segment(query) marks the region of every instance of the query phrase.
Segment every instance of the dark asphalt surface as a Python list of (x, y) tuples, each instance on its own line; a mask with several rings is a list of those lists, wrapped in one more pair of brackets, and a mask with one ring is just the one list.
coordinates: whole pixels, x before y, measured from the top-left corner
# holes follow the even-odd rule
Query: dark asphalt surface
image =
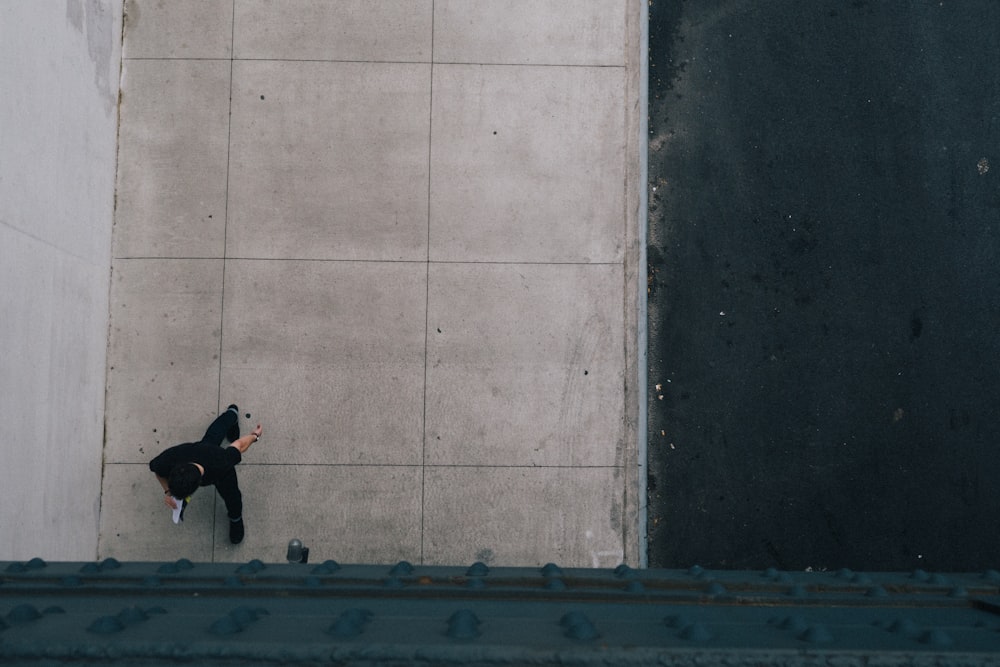
[(1000, 567), (1000, 175), (1000, 2), (993, 0), (932, 1), (653, 0), (650, 9), (650, 447), (649, 502), (650, 566), (659, 567), (833, 569), (968, 571)]

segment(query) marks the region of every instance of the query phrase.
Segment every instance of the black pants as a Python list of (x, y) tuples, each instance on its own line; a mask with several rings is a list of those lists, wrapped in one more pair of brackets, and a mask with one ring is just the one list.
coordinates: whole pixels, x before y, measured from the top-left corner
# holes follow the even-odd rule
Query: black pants
[[(239, 519), (242, 515), (242, 495), (238, 485), (237, 473), (234, 466), (226, 475), (216, 481), (214, 485), (219, 495), (225, 503), (229, 519)], [(207, 430), (201, 442), (205, 444), (220, 446), (225, 438), (231, 427), (237, 423), (239, 418), (238, 414), (232, 410), (226, 410), (214, 420)]]

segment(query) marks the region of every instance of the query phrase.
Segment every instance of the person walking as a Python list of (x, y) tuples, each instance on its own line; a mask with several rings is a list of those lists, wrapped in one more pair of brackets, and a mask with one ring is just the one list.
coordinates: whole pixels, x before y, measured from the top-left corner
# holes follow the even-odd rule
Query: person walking
[[(243, 453), (262, 436), (262, 427), (259, 423), (249, 435), (240, 437), (238, 408), (235, 404), (230, 406), (211, 423), (200, 442), (179, 444), (165, 450), (151, 461), (149, 466), (164, 490), (164, 503), (172, 509), (177, 509), (177, 503), (191, 495), (200, 486), (214, 485), (219, 495), (225, 503), (230, 523), (229, 535), (231, 543), (238, 544), (243, 540), (245, 529), (242, 514), (242, 495), (239, 488), (235, 466), (241, 462)], [(231, 443), (224, 448), (220, 446), (225, 438)]]

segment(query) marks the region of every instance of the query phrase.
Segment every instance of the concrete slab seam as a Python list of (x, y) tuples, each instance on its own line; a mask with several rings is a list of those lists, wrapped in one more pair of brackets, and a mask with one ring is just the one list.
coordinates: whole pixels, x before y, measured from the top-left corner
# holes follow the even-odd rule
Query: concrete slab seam
[[(304, 466), (334, 468), (338, 467), (345, 468), (355, 467), (364, 468), (406, 468), (445, 469), (468, 468), (491, 469), (547, 469), (570, 470), (624, 470), (625, 466), (621, 465), (569, 465), (547, 464), (503, 464), (481, 463), (454, 464), (444, 463), (423, 463), (419, 464), (401, 463), (325, 462), (293, 462), (287, 463), (263, 462), (259, 463), (245, 462), (239, 464), (243, 468), (268, 467), (275, 468)], [(115, 462), (106, 464), (110, 466), (117, 465), (144, 465), (144, 463), (126, 462)]]
[[(226, 168), (224, 208), (221, 290), (219, 324), (219, 347), (218, 356), (219, 362), (218, 375), (217, 412), (221, 411), (222, 401), (222, 378), (224, 358), (225, 294), (227, 255), (227, 237), (229, 218), (229, 194), (232, 145), (232, 112), (234, 60), (233, 55), (235, 40), (235, 6), (236, 0), (233, 0), (233, 16), (231, 25), (230, 46), (230, 58), (228, 108), (227, 123)], [(217, 520), (219, 499), (218, 494), (212, 494), (212, 526), (211, 559), (215, 563), (216, 555)]]
[(427, 389), (428, 367), (430, 278), (431, 213), (432, 193), (433, 137), (434, 28), (434, 0), (431, 1), (429, 89), (428, 112), (427, 182), (427, 223), (425, 269), (425, 325), (424, 348), (423, 406), (421, 444), (421, 487), (419, 557), (419, 562), (424, 565), (424, 552), (426, 497), (427, 415)]
[(107, 301), (109, 312), (106, 324), (104, 371), (104, 386), (102, 412), (103, 418), (100, 473), (97, 506), (97, 538), (95, 548), (95, 558), (100, 555), (100, 544), (106, 463), (105, 456), (108, 424), (107, 413), (110, 367), (112, 320), (110, 315), (114, 260), (114, 230), (118, 206), (118, 193), (121, 141), (121, 114), (124, 71), (124, 45), (126, 25), (125, 14), (125, 1), (122, 0), (121, 20), (119, 36), (119, 70), (115, 125), (115, 169), (112, 207), (111, 236), (109, 242), (111, 257), (108, 268)]
[(646, 283), (641, 277), (648, 273), (647, 261), (648, 185), (648, 95), (649, 32), (648, 27), (649, 10), (648, 3), (640, 2), (639, 104), (639, 210), (637, 218), (639, 254), (639, 274), (637, 282), (638, 317), (637, 336), (637, 352), (638, 422), (637, 426), (638, 510), (639, 564), (641, 568), (648, 568), (647, 497), (648, 418), (647, 393), (647, 355), (648, 333), (647, 324), (648, 310)]
[(181, 61), (204, 62), (230, 62), (233, 60), (229, 58), (186, 57), (127, 57), (123, 58), (123, 61), (131, 61), (135, 62), (146, 61), (158, 62), (169, 61)]
[[(521, 261), (499, 260), (449, 260), (375, 259), (295, 257), (271, 257), (233, 256), (220, 257), (208, 256), (188, 256), (124, 255), (114, 257), (121, 260), (155, 260), (176, 261), (199, 260), (226, 260), (252, 262), (284, 262), (329, 263), (388, 264), (471, 265), (530, 266), (583, 266), (588, 267), (611, 266), (622, 266), (622, 261)], [(19, 230), (12, 230), (31, 238), (35, 238)], [(42, 239), (34, 239), (44, 243)]]
[(239, 62), (270, 62), (293, 63), (363, 63), (397, 65), (415, 65), (428, 64), (509, 68), (523, 68), (527, 67), (548, 68), (591, 69), (627, 69), (621, 65), (564, 63), (514, 63), (459, 61), (416, 61), (365, 59), (327, 59), (305, 58), (220, 58), (204, 57), (173, 56), (169, 57), (127, 57), (122, 60), (137, 61), (190, 61), (207, 62), (216, 61)]

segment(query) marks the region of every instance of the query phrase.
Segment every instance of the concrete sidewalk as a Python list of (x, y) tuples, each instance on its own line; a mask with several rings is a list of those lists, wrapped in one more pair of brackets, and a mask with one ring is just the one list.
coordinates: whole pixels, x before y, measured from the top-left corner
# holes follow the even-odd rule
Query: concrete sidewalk
[[(638, 561), (636, 450), (636, 332), (640, 1), (609, 0), (174, 0), (126, 2), (99, 556), (133, 560), (282, 560), (288, 539), (301, 537), (318, 560), (515, 565), (611, 566)], [(245, 498), (246, 540), (231, 547), (224, 508), (210, 487), (194, 495), (184, 526), (173, 526), (147, 462), (166, 446), (198, 439), (214, 415), (232, 401), (264, 427), (264, 438), (247, 453), (238, 471)]]

